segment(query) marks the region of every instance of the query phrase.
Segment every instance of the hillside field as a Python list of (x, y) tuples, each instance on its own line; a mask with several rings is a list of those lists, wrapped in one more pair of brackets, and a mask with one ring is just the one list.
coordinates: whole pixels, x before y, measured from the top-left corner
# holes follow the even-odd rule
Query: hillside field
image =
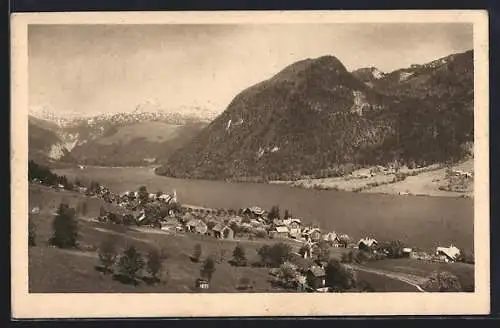
[[(211, 292), (238, 292), (237, 286), (240, 279), (247, 276), (254, 287), (252, 292), (280, 292), (279, 288), (271, 285), (268, 269), (253, 267), (233, 267), (226, 262), (231, 258), (234, 247), (238, 244), (244, 246), (250, 264), (258, 259), (257, 250), (263, 245), (278, 242), (270, 239), (221, 241), (207, 236), (202, 236), (186, 233), (169, 233), (154, 229), (123, 226), (96, 222), (91, 219), (99, 215), (99, 209), (103, 202), (99, 199), (85, 197), (77, 193), (64, 191), (59, 191), (39, 186), (30, 186), (29, 194), (30, 208), (40, 205), (41, 213), (34, 216), (37, 233), (37, 245), (29, 249), (29, 290), (34, 293), (55, 292), (133, 292), (147, 293), (192, 292), (195, 279), (199, 277), (200, 263), (193, 263), (189, 258), (196, 244), (202, 244), (202, 259), (211, 254), (218, 261), (211, 285)], [(120, 250), (132, 244), (144, 254), (154, 246), (167, 256), (161, 274), (163, 282), (158, 284), (149, 284), (146, 280), (135, 287), (115, 281), (110, 275), (104, 275), (97, 270), (98, 261), (96, 250), (106, 238), (113, 238)], [(424, 277), (434, 270), (448, 270), (459, 276), (463, 284), (473, 285), (473, 266), (466, 266), (459, 264), (422, 263), (410, 260), (383, 260), (365, 264), (373, 272), (357, 271), (358, 278), (366, 281), (378, 292), (416, 292), (414, 286), (399, 280), (396, 275), (410, 273)], [(83, 201), (88, 203), (88, 213), (85, 217), (79, 216), (79, 250), (64, 250), (50, 247), (47, 242), (52, 233), (52, 221), (58, 205), (63, 201), (73, 207)], [(339, 258), (347, 249), (332, 249), (331, 257)], [(298, 251), (301, 244), (288, 239), (293, 251)], [(377, 270), (393, 271), (392, 278), (378, 272)]]

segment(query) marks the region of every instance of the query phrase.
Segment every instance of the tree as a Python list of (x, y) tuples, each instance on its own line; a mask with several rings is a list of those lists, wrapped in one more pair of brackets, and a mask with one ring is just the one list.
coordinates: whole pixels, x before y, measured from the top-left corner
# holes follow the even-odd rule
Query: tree
[(111, 268), (112, 268), (116, 260), (117, 256), (116, 247), (116, 240), (112, 238), (108, 238), (104, 240), (99, 248), (98, 253), (99, 260), (103, 268), (105, 273), (112, 272)]
[(78, 230), (78, 226), (77, 221), (75, 215), (75, 210), (66, 204), (62, 203), (59, 206), (56, 216), (55, 216), (52, 224), (53, 230), (53, 235), (50, 239), (49, 242), (53, 245), (60, 248), (71, 248), (77, 246)]
[(247, 261), (245, 249), (241, 245), (237, 245), (233, 251), (233, 261), (234, 265), (239, 266), (245, 266), (247, 265)]
[(120, 274), (130, 280), (135, 282), (137, 273), (140, 270), (144, 267), (144, 262), (141, 253), (132, 245), (125, 249), (118, 262), (118, 269)]
[(427, 276), (427, 281), (420, 286), (426, 291), (433, 292), (459, 292), (463, 290), (459, 278), (449, 272), (445, 271), (440, 272), (436, 271)]
[(291, 255), (291, 248), (289, 245), (282, 243), (278, 243), (271, 246), (265, 245), (261, 247), (258, 251), (258, 253), (261, 258), (261, 263), (267, 266), (278, 267), (286, 261), (290, 259)]
[(204, 262), (203, 264), (200, 272), (202, 277), (207, 279), (210, 283), (213, 274), (216, 270), (215, 266), (215, 262), (212, 257), (208, 257)]
[(100, 207), (100, 211), (99, 214), (100, 212), (100, 217), (103, 217), (107, 215), (107, 211), (104, 206), (101, 205)]
[(378, 248), (379, 252), (380, 250), (384, 252), (389, 258), (399, 258), (403, 257), (403, 248), (405, 247), (403, 243), (399, 240), (393, 240), (379, 246)]
[(240, 232), (240, 230), (239, 225), (235, 222), (231, 222), (229, 226), (232, 229), (234, 233), (234, 237), (238, 237), (237, 236)]
[(162, 266), (162, 260), (160, 252), (155, 248), (148, 252), (147, 259), (147, 269), (153, 278), (153, 279), (158, 280), (158, 274), (161, 270)]
[(139, 200), (143, 203), (147, 202), (149, 198), (149, 194), (147, 190), (146, 186), (141, 186), (138, 191), (138, 196)]
[(325, 269), (326, 277), (326, 285), (336, 291), (342, 292), (347, 290), (356, 286), (356, 277), (353, 271), (348, 269), (337, 260), (332, 258), (328, 263)]
[(348, 235), (344, 234), (345, 235), (340, 235), (338, 239), (339, 239), (340, 244), (345, 248), (352, 242), (352, 240)]
[(89, 191), (95, 193), (99, 191), (100, 185), (99, 183), (93, 180), (90, 183)]
[(28, 245), (31, 246), (36, 246), (36, 224), (35, 226), (33, 215), (29, 214), (28, 223)]
[(316, 254), (318, 262), (319, 261), (326, 262), (329, 260), (330, 256), (330, 250), (327, 242), (323, 241), (321, 241), (318, 245), (316, 249)]
[(288, 262), (284, 262), (280, 267), (280, 268), (277, 275), (281, 285), (286, 288), (290, 289), (295, 288), (297, 287), (298, 279), (299, 274), (296, 266), (292, 263)]
[(283, 219), (286, 219), (291, 218), (291, 214), (289, 213), (288, 209), (286, 209), (283, 216)]
[(280, 217), (280, 210), (278, 205), (273, 205), (271, 209), (268, 214), (268, 219), (270, 220), (279, 219)]
[(197, 243), (194, 247), (193, 253), (191, 257), (191, 260), (194, 262), (198, 262), (202, 254), (202, 251), (201, 244)]
[(80, 213), (84, 216), (88, 214), (88, 205), (86, 201), (83, 201), (81, 204)]

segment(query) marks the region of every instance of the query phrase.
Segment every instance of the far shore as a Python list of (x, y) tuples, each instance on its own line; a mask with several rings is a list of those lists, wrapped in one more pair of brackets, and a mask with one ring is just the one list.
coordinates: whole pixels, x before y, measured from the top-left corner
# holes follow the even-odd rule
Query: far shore
[[(340, 177), (322, 178), (308, 178), (291, 181), (276, 180), (264, 182), (265, 181), (242, 181), (236, 180), (232, 181), (218, 180), (222, 182), (235, 183), (264, 183), (280, 185), (287, 185), (293, 188), (297, 188), (323, 190), (334, 190), (347, 192), (373, 193), (390, 195), (413, 196), (469, 198), (473, 198), (474, 194), (472, 188), (461, 191), (455, 191), (443, 190), (442, 187), (445, 183), (445, 169), (443, 166), (434, 165), (426, 167), (412, 170), (406, 169), (401, 172), (409, 174), (403, 181), (394, 181), (396, 174), (379, 174), (367, 177), (356, 177), (352, 175)], [(149, 169), (154, 175), (156, 170), (161, 165), (128, 166), (112, 166), (84, 165), (84, 169), (88, 168), (105, 169)], [(453, 167), (468, 170), (472, 170), (473, 166), (473, 160), (469, 160)], [(184, 179), (187, 180), (200, 180), (198, 179)], [(175, 177), (168, 177), (175, 179)]]

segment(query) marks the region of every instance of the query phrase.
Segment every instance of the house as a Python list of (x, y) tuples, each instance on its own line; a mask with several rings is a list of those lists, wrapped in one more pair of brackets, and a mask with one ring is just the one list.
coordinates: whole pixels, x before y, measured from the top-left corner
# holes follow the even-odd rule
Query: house
[(181, 225), (179, 222), (176, 218), (170, 217), (168, 217), (168, 216), (164, 218), (162, 223), (161, 224), (161, 230), (170, 231), (174, 230), (178, 230), (178, 227), (179, 229)]
[(191, 232), (200, 234), (204, 234), (207, 232), (208, 228), (206, 224), (200, 219), (197, 219), (193, 218), (186, 223), (187, 230)]
[(257, 218), (262, 217), (264, 216), (265, 212), (264, 210), (257, 206), (251, 206), (253, 207), (245, 208), (242, 212), (242, 213), (249, 216), (253, 218)]
[(308, 231), (308, 233), (309, 239), (314, 242), (317, 242), (321, 240), (321, 230), (318, 228), (313, 228)]
[(243, 219), (239, 216), (234, 216), (230, 218), (228, 222), (229, 224), (234, 223), (239, 225), (241, 224)]
[(215, 238), (220, 239), (233, 239), (234, 237), (234, 231), (228, 226), (224, 224), (220, 223), (212, 227), (212, 231)]
[(336, 232), (328, 232), (322, 236), (322, 240), (328, 243), (333, 246), (338, 247), (340, 247), (341, 243), (338, 236)]
[(410, 257), (413, 251), (413, 249), (408, 247), (405, 247), (402, 249), (402, 253), (403, 257)]
[(365, 169), (360, 169), (352, 173), (353, 176), (357, 178), (369, 178), (373, 176), (371, 169), (367, 168), (363, 168)]
[(306, 274), (306, 278), (307, 284), (315, 290), (326, 286), (326, 273), (323, 267), (316, 265), (312, 265), (308, 270)]
[(269, 236), (272, 238), (279, 239), (283, 239), (288, 238), (289, 234), (289, 230), (288, 227), (284, 226), (278, 226), (269, 232)]
[(291, 220), (288, 226), (290, 233), (290, 237), (295, 238), (301, 237), (300, 236), (302, 228), (302, 224), (300, 219), (291, 219)]
[(453, 262), (457, 260), (460, 255), (460, 250), (456, 247), (452, 245), (449, 246), (451, 247), (437, 247), (436, 250), (436, 255), (440, 258), (438, 259), (442, 260), (446, 262)]
[(203, 289), (209, 289), (209, 282), (208, 280), (199, 278), (199, 279), (196, 280), (196, 288)]
[(375, 239), (366, 237), (368, 238), (366, 238), (360, 239), (358, 243), (358, 248), (361, 250), (371, 250), (375, 248), (378, 244), (378, 243)]
[(172, 197), (169, 195), (167, 194), (163, 194), (159, 196), (158, 199), (159, 200), (163, 202), (168, 203), (171, 201)]

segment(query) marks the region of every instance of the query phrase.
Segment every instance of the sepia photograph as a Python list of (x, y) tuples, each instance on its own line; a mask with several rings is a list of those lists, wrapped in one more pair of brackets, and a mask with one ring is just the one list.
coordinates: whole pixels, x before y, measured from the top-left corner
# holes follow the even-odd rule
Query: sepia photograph
[[(477, 314), (489, 312), (488, 57), (487, 14), (481, 11), (333, 12), (126, 13), (19, 14), (12, 17), (13, 76), (12, 163), (13, 167), (12, 268), (14, 309), (26, 316), (124, 316), (154, 315), (166, 316), (390, 314)], [(145, 312), (125, 312), (123, 306), (141, 305)]]

